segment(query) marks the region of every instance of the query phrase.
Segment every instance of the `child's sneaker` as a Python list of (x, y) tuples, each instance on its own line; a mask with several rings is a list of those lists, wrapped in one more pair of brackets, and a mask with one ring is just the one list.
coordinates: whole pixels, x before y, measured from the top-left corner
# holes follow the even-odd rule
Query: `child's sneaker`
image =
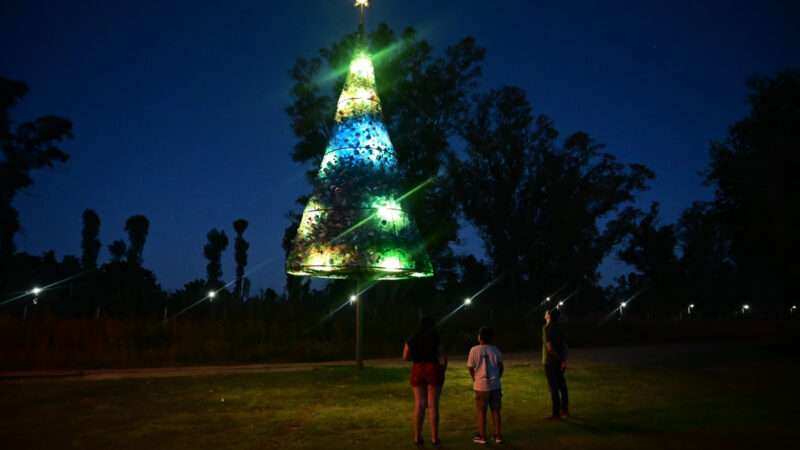
[(485, 437), (481, 435), (476, 433), (473, 437), (472, 442), (478, 444), (482, 444), (482, 445), (487, 443), (487, 441)]
[(501, 435), (494, 435), (494, 442), (497, 444), (501, 444), (503, 443), (503, 439)]

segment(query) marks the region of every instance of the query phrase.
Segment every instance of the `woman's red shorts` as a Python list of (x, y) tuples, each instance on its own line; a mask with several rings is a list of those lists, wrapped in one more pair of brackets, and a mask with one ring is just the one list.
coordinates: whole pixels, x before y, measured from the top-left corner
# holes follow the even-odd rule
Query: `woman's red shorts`
[(445, 374), (445, 367), (437, 362), (414, 362), (412, 366), (410, 381), (411, 386), (416, 387), (421, 387), (429, 385), (436, 386), (441, 386), (444, 384)]

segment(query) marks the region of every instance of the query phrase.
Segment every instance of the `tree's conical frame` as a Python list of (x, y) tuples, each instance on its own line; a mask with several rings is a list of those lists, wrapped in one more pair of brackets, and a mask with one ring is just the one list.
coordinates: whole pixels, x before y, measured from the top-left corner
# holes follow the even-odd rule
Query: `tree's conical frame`
[(381, 116), (380, 102), (376, 92), (373, 64), (367, 52), (358, 51), (350, 64), (345, 84), (338, 100), (333, 135), (327, 146), (317, 177), (313, 184), (313, 192), (304, 210), (287, 262), (287, 274), (325, 278), (350, 278), (384, 280), (429, 277), (433, 275), (432, 266), (416, 226), (401, 204), (404, 194), (400, 192), (401, 182), (394, 149)]

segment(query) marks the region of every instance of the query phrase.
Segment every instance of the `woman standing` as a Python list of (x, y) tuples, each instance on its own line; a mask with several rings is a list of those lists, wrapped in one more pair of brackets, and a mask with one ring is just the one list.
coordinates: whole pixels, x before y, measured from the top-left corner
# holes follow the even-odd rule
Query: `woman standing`
[(431, 433), (431, 441), (433, 445), (438, 447), (440, 443), (438, 428), (439, 422), (439, 400), (444, 381), (447, 364), (447, 357), (442, 355), (439, 336), (435, 328), (434, 320), (430, 317), (423, 317), (420, 322), (418, 329), (405, 343), (403, 351), (403, 360), (413, 361), (410, 380), (414, 396), (413, 431), (414, 444), (423, 446), (422, 431), (426, 408), (428, 410)]

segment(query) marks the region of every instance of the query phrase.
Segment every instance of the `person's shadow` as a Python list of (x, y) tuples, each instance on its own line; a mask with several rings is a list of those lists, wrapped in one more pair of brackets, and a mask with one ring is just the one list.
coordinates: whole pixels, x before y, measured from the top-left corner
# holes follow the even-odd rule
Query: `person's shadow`
[(569, 418), (561, 421), (569, 426), (594, 435), (608, 435), (620, 433), (629, 433), (645, 431), (643, 428), (634, 426), (628, 424), (616, 422), (602, 423), (592, 422), (579, 416), (570, 416)]

